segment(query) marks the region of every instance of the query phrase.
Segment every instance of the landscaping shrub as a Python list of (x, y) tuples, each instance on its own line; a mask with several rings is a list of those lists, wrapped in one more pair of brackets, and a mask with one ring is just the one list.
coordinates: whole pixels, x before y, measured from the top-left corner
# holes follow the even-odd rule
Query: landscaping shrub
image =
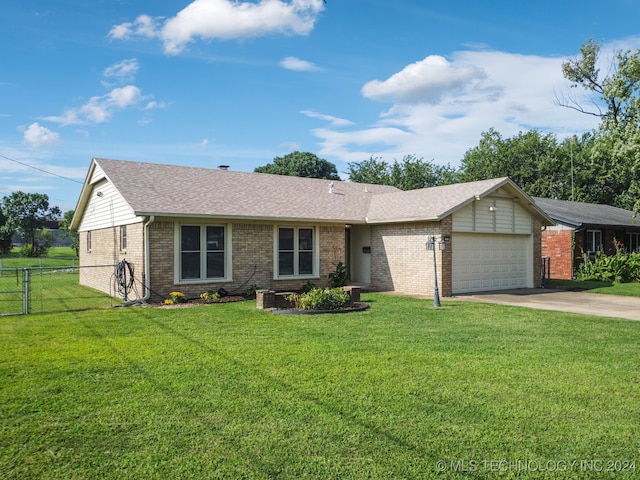
[(200, 298), (204, 300), (216, 300), (220, 298), (220, 297), (219, 293), (211, 290), (209, 290), (205, 292), (201, 294), (200, 293)]
[(334, 272), (330, 272), (328, 276), (331, 286), (334, 288), (345, 286), (349, 280), (349, 276), (345, 264), (341, 262), (334, 264), (336, 268)]
[(175, 304), (185, 303), (187, 302), (187, 298), (186, 297), (182, 292), (174, 291), (169, 294), (170, 298), (164, 300), (164, 304), (170, 305)]
[(297, 303), (301, 309), (308, 310), (337, 310), (349, 304), (350, 300), (348, 293), (341, 288), (329, 288), (325, 289), (315, 288), (299, 296)]
[(580, 264), (577, 270), (577, 280), (593, 280), (623, 283), (640, 281), (640, 253), (627, 253), (617, 247), (615, 255), (609, 256), (599, 252), (593, 261), (585, 257), (584, 262)]

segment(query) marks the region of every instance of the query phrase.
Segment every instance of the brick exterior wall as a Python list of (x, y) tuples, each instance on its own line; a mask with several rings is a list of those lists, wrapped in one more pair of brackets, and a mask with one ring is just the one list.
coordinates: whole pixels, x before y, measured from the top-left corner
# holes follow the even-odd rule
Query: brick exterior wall
[[(426, 245), (431, 236), (449, 235), (451, 234), (451, 216), (441, 223), (437, 222), (425, 222), (373, 225), (371, 229), (371, 289), (386, 291), (395, 291), (400, 293), (433, 295), (435, 290), (435, 284), (433, 260), (433, 251), (428, 251)], [(450, 249), (441, 250), (436, 246), (436, 259), (438, 274), (439, 290), (442, 296), (451, 296), (451, 277), (452, 257)]]
[[(232, 260), (233, 282), (206, 282), (190, 284), (175, 284), (174, 279), (174, 222), (165, 221), (161, 222), (157, 221), (150, 226), (151, 302), (159, 302), (168, 297), (171, 291), (180, 291), (190, 298), (197, 298), (202, 293), (208, 290), (218, 291), (221, 287), (231, 293), (244, 294), (249, 287), (255, 286), (259, 289), (267, 289), (279, 291), (292, 290), (300, 290), (307, 279), (274, 280), (274, 226), (270, 224), (232, 224)], [(344, 262), (345, 228), (341, 226), (321, 226), (316, 229), (319, 240), (319, 277), (309, 280), (319, 287), (328, 287), (328, 274), (335, 269), (335, 262)]]
[(91, 248), (89, 252), (87, 245), (88, 232), (79, 232), (80, 272), (80, 284), (107, 293), (112, 293), (114, 289), (113, 283), (114, 265), (125, 259), (134, 266), (135, 288), (138, 290), (133, 292), (127, 297), (144, 296), (144, 223), (127, 224), (127, 247), (125, 251), (120, 250), (120, 226), (112, 227), (91, 231)]
[(550, 278), (560, 280), (571, 280), (573, 277), (573, 253), (572, 255), (574, 231), (570, 229), (550, 229), (548, 228), (541, 233), (542, 240), (541, 245), (541, 258), (550, 258)]

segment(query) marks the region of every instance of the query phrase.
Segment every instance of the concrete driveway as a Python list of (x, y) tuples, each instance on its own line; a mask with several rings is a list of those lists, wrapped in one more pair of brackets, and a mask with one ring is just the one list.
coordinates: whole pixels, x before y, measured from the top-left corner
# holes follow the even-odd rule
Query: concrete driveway
[(450, 297), (451, 300), (460, 300), (519, 306), (531, 308), (577, 313), (587, 315), (621, 318), (640, 321), (640, 298), (581, 292), (558, 289), (517, 289), (497, 292), (477, 293)]

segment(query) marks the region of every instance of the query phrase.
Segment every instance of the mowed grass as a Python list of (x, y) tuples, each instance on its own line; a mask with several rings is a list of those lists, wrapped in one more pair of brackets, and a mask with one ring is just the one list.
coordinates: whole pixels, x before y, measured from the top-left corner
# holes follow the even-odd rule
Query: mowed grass
[(0, 319), (0, 475), (6, 479), (112, 478), (125, 479), (214, 478), (637, 478), (636, 460), (640, 454), (640, 323), (504, 306), (448, 301), (436, 310), (430, 301), (367, 293), (362, 298), (372, 304), (369, 311), (338, 315), (274, 315), (255, 309), (255, 301), (184, 308), (120, 308)]
[[(111, 297), (103, 292), (79, 285), (79, 276), (78, 269), (48, 267), (32, 269), (29, 280), (30, 284), (30, 313), (53, 312), (61, 312), (110, 307), (121, 303), (123, 299), (116, 297)], [(5, 271), (0, 276), (0, 316), (23, 313), (23, 276), (22, 269), (10, 272)]]
[(73, 249), (69, 247), (54, 247), (50, 248), (45, 256), (39, 257), (25, 257), (20, 254), (20, 248), (14, 247), (10, 253), (0, 256), (0, 267), (6, 269), (42, 267), (77, 266), (79, 262), (78, 258)]
[(586, 291), (590, 293), (597, 293), (624, 296), (631, 296), (640, 297), (640, 283), (624, 283), (593, 281), (581, 281), (575, 280), (571, 281), (565, 280), (552, 280), (550, 286), (552, 288), (561, 288), (576, 289)]

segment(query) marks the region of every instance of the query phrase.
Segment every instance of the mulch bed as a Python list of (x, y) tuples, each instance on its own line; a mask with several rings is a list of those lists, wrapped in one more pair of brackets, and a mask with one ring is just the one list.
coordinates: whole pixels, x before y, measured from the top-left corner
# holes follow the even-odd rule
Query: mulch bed
[(288, 309), (266, 309), (266, 311), (277, 314), (309, 315), (318, 314), (332, 314), (347, 313), (361, 311), (368, 309), (371, 306), (367, 303), (363, 302), (356, 302), (351, 306), (347, 306), (339, 309), (333, 310), (318, 310)]
[(155, 305), (159, 308), (187, 308), (195, 306), (211, 304), (220, 303), (226, 303), (242, 301), (249, 300), (243, 296), (236, 296), (230, 295), (228, 296), (222, 297), (215, 299), (195, 299), (189, 300), (184, 303), (168, 304), (161, 304)]

